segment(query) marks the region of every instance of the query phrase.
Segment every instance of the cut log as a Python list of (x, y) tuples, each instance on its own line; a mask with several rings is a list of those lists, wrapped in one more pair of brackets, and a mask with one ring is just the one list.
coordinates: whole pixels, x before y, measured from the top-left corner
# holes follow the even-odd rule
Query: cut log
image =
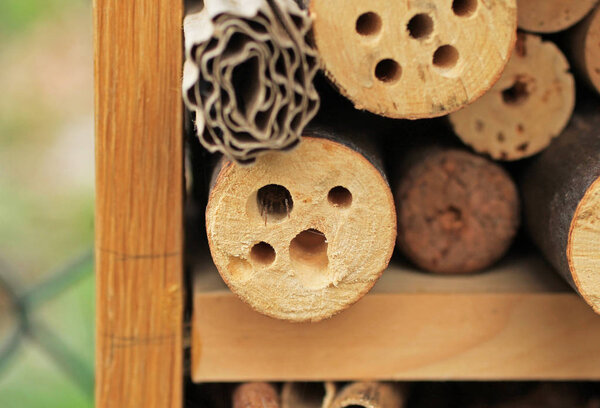
[(518, 0), (518, 25), (521, 29), (533, 32), (542, 33), (551, 33), (564, 30), (572, 26), (581, 20), (591, 11), (598, 0)]
[(338, 142), (321, 138), (305, 137), (303, 143), (291, 153), (271, 152), (260, 157), (253, 166), (243, 168), (225, 160), (217, 169), (206, 212), (206, 229), (212, 256), (221, 275), (232, 291), (257, 311), (272, 317), (294, 321), (319, 321), (343, 310), (367, 293), (387, 266), (393, 251), (396, 234), (396, 219), (393, 198), (385, 177), (363, 154)]
[(474, 272), (489, 266), (501, 258), (511, 245), (520, 221), (520, 205), (516, 186), (507, 173), (498, 165), (481, 157), (462, 150), (429, 146), (411, 149), (403, 158), (397, 168), (396, 177), (392, 184), (398, 213), (398, 244), (401, 251), (414, 263), (425, 270), (437, 273), (454, 274)]
[(486, 154), (497, 160), (517, 160), (538, 153), (549, 145), (551, 141), (563, 131), (572, 115), (575, 103), (575, 82), (569, 70), (568, 61), (556, 45), (535, 35), (519, 33), (515, 50), (502, 76), (492, 89), (473, 104), (448, 116), (457, 135), (479, 153)]
[(367, 408), (404, 408), (405, 392), (402, 385), (390, 383), (366, 382), (359, 382), (350, 384), (342, 389), (331, 404), (331, 408), (356, 408), (360, 407)]
[(282, 394), (282, 408), (329, 408), (332, 401), (335, 396), (336, 390), (336, 385), (332, 382), (288, 382), (283, 385)]
[(578, 71), (598, 93), (600, 90), (600, 6), (598, 6), (588, 17), (574, 28), (569, 34), (569, 39), (568, 46), (571, 52), (573, 63)]
[(505, 0), (490, 2), (479, 0), (409, 1), (310, 0), (309, 9), (314, 21), (314, 39), (326, 74), (344, 95), (352, 101), (358, 109), (364, 109), (387, 117), (415, 119), (441, 116), (457, 110), (478, 98), (496, 82), (509, 58), (515, 41), (517, 14), (515, 0)]
[(576, 112), (570, 124), (562, 135), (554, 141), (548, 149), (538, 157), (524, 173), (521, 188), (524, 204), (526, 224), (533, 240), (556, 269), (593, 308), (596, 312), (600, 314), (600, 107), (596, 104), (592, 106), (584, 106)]
[(305, 126), (318, 110), (319, 99), (312, 81), (318, 69), (315, 50), (307, 44), (306, 37), (311, 27), (311, 19), (291, 0), (247, 0), (243, 1), (205, 0), (205, 6), (201, 11), (189, 14), (184, 23), (186, 50), (186, 62), (184, 67), (183, 94), (188, 107), (196, 113), (196, 124), (201, 143), (211, 152), (219, 151), (238, 163), (252, 163), (260, 153), (270, 150), (285, 150), (296, 146)]
[(245, 383), (236, 388), (233, 395), (233, 408), (280, 408), (278, 393), (273, 385), (266, 383)]

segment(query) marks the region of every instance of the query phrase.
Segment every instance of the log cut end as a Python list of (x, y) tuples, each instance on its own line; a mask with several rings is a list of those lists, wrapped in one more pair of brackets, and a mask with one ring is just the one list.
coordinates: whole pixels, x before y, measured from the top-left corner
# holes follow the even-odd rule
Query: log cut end
[(570, 45), (575, 65), (592, 86), (600, 93), (600, 5), (580, 24), (575, 28), (571, 34), (571, 41)]
[(233, 408), (280, 408), (278, 392), (273, 385), (266, 383), (259, 382), (257, 383), (247, 383), (239, 385), (234, 391), (232, 405)]
[(314, 38), (326, 73), (344, 95), (352, 101), (357, 108), (393, 118), (407, 118), (411, 119), (436, 117), (455, 111), (478, 98), (495, 83), (508, 60), (515, 41), (516, 25), (516, 0), (490, 2), (479, 0), (408, 1), (311, 0), (310, 11), (314, 21)]
[(187, 16), (184, 23), (186, 40), (186, 62), (184, 71), (183, 94), (188, 107), (196, 113), (197, 132), (204, 147), (213, 152), (221, 152), (231, 160), (245, 164), (253, 162), (257, 156), (269, 150), (289, 150), (297, 145), (304, 128), (318, 110), (319, 98), (313, 83), (318, 68), (316, 51), (306, 41), (312, 25), (309, 16), (293, 2), (276, 0), (272, 2), (247, 0), (243, 2), (210, 2), (202, 11)]
[(489, 266), (500, 258), (509, 249), (520, 222), (520, 204), (515, 184), (504, 170), (494, 163), (471, 153), (458, 150), (425, 149), (403, 173), (395, 192), (398, 215), (398, 244), (405, 255), (420, 267), (431, 272), (452, 274), (474, 272)]
[(593, 308), (596, 312), (600, 314), (600, 177), (588, 189), (577, 208), (571, 224), (567, 248), (567, 256), (573, 280), (581, 295)]
[(401, 408), (405, 406), (405, 393), (402, 385), (393, 383), (361, 382), (349, 384), (341, 390), (332, 403), (330, 407), (335, 408)]
[(392, 254), (396, 235), (395, 209), (391, 192), (384, 177), (368, 160), (350, 148), (329, 140), (306, 137), (298, 149), (288, 153), (272, 152), (260, 157), (252, 167), (242, 167), (229, 163), (224, 165), (210, 194), (206, 215), (208, 237), (213, 258), (222, 277), (233, 291), (256, 310), (269, 316), (294, 321), (319, 321), (345, 309), (369, 291), (386, 267)]
[(547, 147), (553, 139), (563, 131), (573, 113), (575, 102), (575, 83), (567, 60), (560, 50), (552, 42), (544, 41), (537, 35), (519, 34), (515, 51), (500, 79), (491, 90), (471, 105), (450, 115), (450, 120), (457, 135), (477, 151), (498, 160), (516, 160), (536, 154)]
[(539, 0), (520, 0), (518, 3), (518, 25), (521, 29), (533, 32), (542, 33), (551, 33), (564, 30), (575, 24), (586, 16), (592, 9), (598, 0)]

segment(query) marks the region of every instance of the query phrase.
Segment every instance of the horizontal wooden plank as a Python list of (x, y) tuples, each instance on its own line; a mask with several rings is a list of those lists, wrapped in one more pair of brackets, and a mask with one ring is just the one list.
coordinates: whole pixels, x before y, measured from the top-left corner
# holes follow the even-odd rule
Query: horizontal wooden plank
[[(508, 260), (488, 274), (452, 279), (419, 274), (397, 265), (387, 271), (375, 290), (354, 306), (334, 318), (318, 323), (297, 324), (271, 319), (255, 312), (222, 287), (206, 285), (209, 280), (215, 281), (213, 272), (197, 274), (194, 302), (192, 360), (192, 378), (198, 382), (260, 380), (343, 380), (366, 379), (429, 380), (517, 380), (600, 379), (600, 356), (596, 351), (600, 342), (600, 318), (540, 261), (533, 257)], [(460, 282), (472, 279), (467, 290)], [(433, 285), (424, 284), (429, 278)]]

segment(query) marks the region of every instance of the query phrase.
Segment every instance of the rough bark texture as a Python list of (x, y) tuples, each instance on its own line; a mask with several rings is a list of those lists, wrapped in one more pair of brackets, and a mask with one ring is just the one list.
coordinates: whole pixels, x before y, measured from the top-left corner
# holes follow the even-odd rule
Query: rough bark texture
[(414, 148), (399, 160), (393, 187), (398, 215), (398, 245), (402, 252), (418, 266), (432, 272), (443, 273), (466, 273), (481, 270), (496, 262), (508, 249), (518, 229), (520, 205), (516, 187), (510, 177), (502, 168), (490, 161), (465, 151), (433, 146)]
[(547, 258), (562, 276), (566, 279), (598, 313), (600, 310), (600, 181), (600, 107), (595, 103), (580, 107), (565, 131), (543, 154), (539, 156), (523, 174), (521, 188), (524, 204), (526, 224), (533, 239)]
[(303, 128), (318, 110), (319, 99), (312, 81), (318, 69), (315, 50), (305, 40), (312, 25), (307, 13), (290, 0), (254, 0), (239, 2), (224, 0), (206, 0), (203, 10), (188, 15), (184, 23), (186, 54), (183, 84), (183, 94), (188, 107), (196, 113), (197, 132), (203, 145), (212, 152), (220, 151), (230, 159), (242, 163), (251, 163), (263, 151), (291, 149), (298, 144)]

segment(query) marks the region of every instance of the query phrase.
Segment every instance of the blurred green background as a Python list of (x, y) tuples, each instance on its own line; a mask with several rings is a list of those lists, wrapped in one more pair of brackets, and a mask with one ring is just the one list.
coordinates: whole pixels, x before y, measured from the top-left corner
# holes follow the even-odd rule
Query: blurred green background
[(0, 408), (56, 407), (93, 407), (94, 315), (94, 280), (91, 253), (93, 242), (93, 198), (94, 194), (92, 16), (91, 0), (0, 0), (0, 335)]

